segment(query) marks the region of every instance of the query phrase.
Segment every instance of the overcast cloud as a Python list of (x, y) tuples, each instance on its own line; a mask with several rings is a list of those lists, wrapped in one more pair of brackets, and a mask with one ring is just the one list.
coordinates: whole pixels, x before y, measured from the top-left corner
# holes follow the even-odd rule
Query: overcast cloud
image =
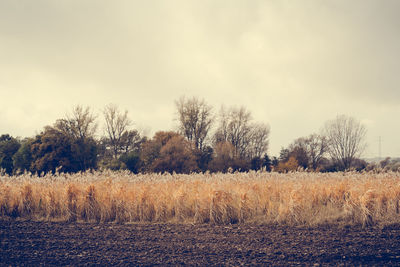
[(221, 105), (246, 106), (252, 113), (255, 120), (269, 123), (271, 127), (270, 154), (277, 155), (282, 146), (286, 146), (296, 138), (319, 131), (326, 121), (341, 113), (353, 116), (367, 125), (369, 145), (365, 157), (378, 157), (378, 137), (382, 137), (382, 156), (400, 156), (400, 90), (399, 85), (400, 1), (365, 0), (353, 1), (214, 1), (108, 1), (0, 0), (0, 133), (9, 133), (14, 136), (31, 136), (67, 113), (76, 104), (92, 106), (98, 113), (107, 104), (112, 102), (127, 110), (138, 128), (149, 129), (151, 134), (158, 130), (174, 129), (174, 101), (183, 95), (203, 98), (218, 110)]

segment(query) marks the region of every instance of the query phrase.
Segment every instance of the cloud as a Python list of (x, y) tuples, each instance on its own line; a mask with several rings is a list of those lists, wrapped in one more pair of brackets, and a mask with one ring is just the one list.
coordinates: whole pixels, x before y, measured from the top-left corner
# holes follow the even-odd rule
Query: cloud
[[(252, 111), (255, 119), (270, 123), (272, 128), (271, 147), (274, 153), (297, 137), (318, 131), (325, 121), (343, 113), (362, 119), (382, 121), (380, 110), (389, 106), (392, 113), (398, 114), (400, 93), (398, 71), (400, 64), (397, 58), (400, 37), (397, 33), (400, 25), (397, 15), (400, 5), (399, 1), (232, 1), (228, 2), (216, 1), (62, 1), (39, 0), (34, 2), (25, 0), (15, 1), (0, 1), (0, 91), (9, 100), (1, 109), (3, 119), (0, 130), (7, 131), (11, 128), (19, 135), (28, 135), (66, 113), (73, 104), (90, 105), (100, 112), (104, 105), (113, 102), (128, 110), (138, 125), (149, 125), (153, 130), (173, 128), (174, 100), (185, 94), (204, 98), (218, 109), (220, 105), (244, 105)], [(25, 115), (20, 111), (27, 107), (33, 111)], [(390, 125), (391, 133), (399, 130), (396, 126)], [(15, 121), (12, 125), (3, 121)]]

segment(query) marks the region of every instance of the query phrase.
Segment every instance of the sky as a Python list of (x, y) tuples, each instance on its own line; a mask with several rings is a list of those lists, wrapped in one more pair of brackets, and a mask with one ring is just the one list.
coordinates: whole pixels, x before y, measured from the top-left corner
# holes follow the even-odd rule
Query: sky
[(400, 157), (400, 58), (399, 54), (400, 40), (400, 0), (341, 0), (265, 1), (213, 0), (195, 1), (187, 0), (149, 1), (63, 0), (0, 0), (0, 132), (22, 137), (33, 136), (72, 110), (75, 105), (89, 106), (99, 115), (98, 120), (102, 123), (101, 110), (111, 102), (128, 111), (135, 127), (150, 135), (159, 130), (175, 130), (177, 125), (174, 101), (182, 96), (202, 98), (218, 112), (221, 106), (245, 106), (252, 114), (254, 121), (268, 123), (271, 128), (269, 155), (278, 155), (281, 147), (286, 147), (296, 138), (320, 132), (326, 122), (341, 114), (354, 117), (366, 126), (368, 146), (363, 157), (378, 157), (381, 137), (381, 156)]

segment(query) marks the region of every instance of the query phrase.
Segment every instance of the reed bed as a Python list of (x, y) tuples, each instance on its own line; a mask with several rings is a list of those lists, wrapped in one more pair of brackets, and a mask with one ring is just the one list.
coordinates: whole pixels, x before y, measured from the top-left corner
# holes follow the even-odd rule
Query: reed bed
[(327, 174), (317, 173), (297, 172), (285, 174), (260, 172), (217, 174), (193, 174), (189, 175), (167, 174), (147, 174), (133, 175), (127, 172), (106, 172), (89, 172), (74, 174), (58, 174), (39, 177), (28, 174), (17, 176), (0, 176), (0, 217), (30, 220), (69, 221), (133, 223), (137, 222), (200, 223), (220, 224), (251, 223), (291, 225), (307, 225), (311, 226), (331, 224), (368, 226), (400, 223), (400, 173), (331, 173)]

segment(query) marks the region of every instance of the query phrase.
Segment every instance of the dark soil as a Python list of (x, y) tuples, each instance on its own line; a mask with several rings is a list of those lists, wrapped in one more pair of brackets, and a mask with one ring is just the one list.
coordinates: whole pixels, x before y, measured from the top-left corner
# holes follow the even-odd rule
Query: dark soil
[(198, 265), (204, 266), (215, 265), (343, 265), (400, 265), (400, 226), (393, 226), (382, 228), (340, 227), (327, 227), (303, 228), (283, 226), (235, 225), (222, 226), (218, 225), (162, 224), (106, 224), (0, 221), (0, 266), (65, 265)]

